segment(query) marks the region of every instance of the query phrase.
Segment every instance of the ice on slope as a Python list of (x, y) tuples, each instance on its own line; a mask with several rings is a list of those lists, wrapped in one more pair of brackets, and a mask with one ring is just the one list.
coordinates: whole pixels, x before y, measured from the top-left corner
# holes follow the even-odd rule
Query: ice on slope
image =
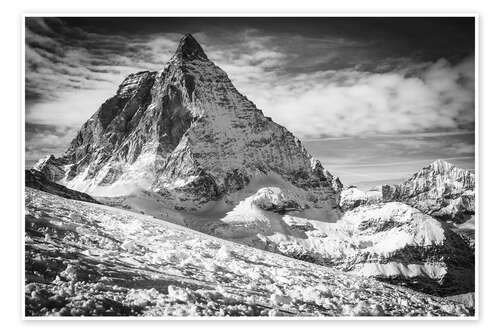
[(25, 294), (26, 316), (51, 315), (134, 315), (157, 316), (266, 316), (270, 315), (291, 316), (348, 316), (352, 315), (403, 316), (459, 316), (472, 314), (461, 305), (442, 298), (425, 295), (406, 289), (389, 285), (367, 278), (356, 277), (324, 267), (300, 261), (226, 241), (147, 216), (104, 206), (69, 200), (28, 188), (26, 192), (26, 279)]
[[(435, 279), (441, 278), (446, 272), (446, 267), (439, 263), (425, 263), (413, 262), (403, 263), (399, 260), (391, 261), (391, 255), (403, 249), (415, 247), (426, 248), (432, 246), (439, 247), (445, 242), (445, 233), (441, 223), (411, 207), (401, 203), (387, 203), (361, 207), (346, 212), (340, 219), (332, 221), (323, 221), (306, 218), (308, 210), (291, 212), (287, 214), (279, 214), (264, 208), (277, 206), (277, 200), (282, 200), (282, 205), (286, 202), (297, 202), (297, 198), (287, 197), (287, 193), (275, 188), (264, 188), (244, 200), (221, 219), (225, 224), (215, 229), (215, 234), (223, 238), (234, 239), (242, 243), (323, 264), (341, 267), (366, 276), (379, 276), (383, 277), (394, 276), (413, 277), (420, 275)], [(385, 258), (385, 264), (365, 264), (367, 258), (380, 259)]]
[[(94, 196), (107, 197), (117, 197), (129, 195), (149, 189), (154, 182), (154, 170), (152, 166), (160, 159), (154, 154), (148, 152), (140, 155), (134, 163), (128, 164), (121, 162), (116, 162), (112, 164), (106, 164), (97, 175), (93, 176), (89, 174), (91, 166), (87, 166), (84, 170), (75, 177), (70, 180), (64, 178), (58, 181), (61, 184), (75, 190), (83, 192), (90, 193)], [(115, 169), (119, 169), (123, 174), (118, 181), (112, 183), (105, 186), (101, 185), (108, 174)], [(65, 167), (68, 174), (71, 164)]]
[[(377, 240), (374, 244), (373, 251), (380, 254), (387, 254), (405, 246), (421, 246), (442, 245), (445, 239), (444, 231), (440, 222), (427, 215), (421, 213), (417, 210), (401, 203), (392, 202), (390, 203), (376, 205), (369, 207), (362, 207), (346, 213), (338, 223), (348, 226), (352, 226), (359, 230), (361, 237), (371, 236), (373, 232), (377, 232)], [(389, 220), (392, 225), (385, 225)]]

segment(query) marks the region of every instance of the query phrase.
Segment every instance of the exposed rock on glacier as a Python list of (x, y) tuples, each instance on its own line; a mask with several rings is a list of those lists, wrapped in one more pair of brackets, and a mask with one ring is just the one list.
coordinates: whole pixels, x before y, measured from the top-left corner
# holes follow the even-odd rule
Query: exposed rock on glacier
[(25, 170), (25, 186), (33, 188), (43, 191), (60, 196), (66, 198), (76, 200), (89, 202), (94, 203), (100, 203), (97, 201), (88, 194), (69, 189), (62, 185), (49, 181), (43, 173), (33, 169), (30, 170)]
[(445, 220), (451, 220), (459, 223), (464, 222), (475, 214), (475, 175), (470, 171), (458, 168), (452, 164), (442, 160), (437, 160), (413, 175), (407, 180), (401, 184), (397, 185), (384, 185), (381, 189), (384, 202), (397, 201), (404, 202), (420, 210), (437, 218)]
[[(384, 203), (362, 206), (348, 211), (336, 221), (316, 220), (308, 218), (307, 209), (278, 214), (272, 207), (283, 205), (291, 201), (291, 197), (275, 189), (264, 189), (244, 200), (222, 219), (224, 224), (215, 229), (216, 235), (256, 247), (276, 252), (299, 259), (334, 267), (365, 276), (372, 276), (399, 284), (407, 285), (418, 290), (439, 295), (452, 295), (474, 291), (474, 254), (461, 238), (451, 231), (447, 224), (437, 220), (403, 203)], [(262, 193), (274, 193), (273, 204), (261, 205)], [(293, 200), (299, 207), (301, 201)]]
[(360, 190), (355, 187), (349, 187), (351, 188), (344, 189), (341, 193), (340, 206), (344, 211), (352, 209), (365, 204), (368, 202), (368, 197), (366, 193)]
[(258, 191), (252, 198), (252, 204), (262, 209), (272, 211), (279, 213), (283, 213), (287, 211), (291, 211), (296, 210), (303, 209), (298, 202), (298, 199), (292, 198), (296, 195), (292, 194), (286, 194), (279, 188), (273, 187), (275, 188), (263, 188)]
[(191, 35), (186, 35), (182, 39), (174, 55), (161, 72), (141, 72), (129, 75), (118, 88), (116, 95), (107, 100), (82, 127), (64, 155), (58, 158), (51, 157), (38, 163), (36, 168), (51, 180), (77, 190), (84, 191), (97, 196), (121, 196), (140, 190), (150, 190), (176, 202), (177, 207), (198, 209), (208, 202), (220, 199), (245, 187), (253, 178), (275, 173), (293, 185), (309, 192), (311, 204), (337, 207), (341, 185), (339, 180), (324, 169), (319, 161), (313, 159), (294, 135), (267, 117), (250, 101), (236, 90), (225, 72), (208, 59), (201, 47)]

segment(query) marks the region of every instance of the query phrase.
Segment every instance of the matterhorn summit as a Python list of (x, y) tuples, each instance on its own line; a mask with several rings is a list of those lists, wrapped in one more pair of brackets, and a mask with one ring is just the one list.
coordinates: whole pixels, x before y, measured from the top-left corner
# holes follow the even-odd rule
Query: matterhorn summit
[(160, 72), (144, 71), (127, 76), (117, 89), (116, 94), (104, 102), (94, 115), (83, 125), (65, 153), (59, 157), (52, 156), (38, 162), (34, 167), (50, 180), (79, 191), (102, 197), (126, 196), (139, 191), (148, 191), (174, 203), (176, 207), (184, 209), (200, 209), (210, 203), (222, 200), (233, 206), (237, 204), (231, 195), (265, 179), (266, 184), (279, 186), (295, 192), (311, 207), (337, 208), (342, 183), (322, 167), (321, 163), (313, 158), (291, 132), (268, 117), (234, 87), (226, 73), (212, 62), (192, 35), (187, 34), (181, 40), (175, 53)]

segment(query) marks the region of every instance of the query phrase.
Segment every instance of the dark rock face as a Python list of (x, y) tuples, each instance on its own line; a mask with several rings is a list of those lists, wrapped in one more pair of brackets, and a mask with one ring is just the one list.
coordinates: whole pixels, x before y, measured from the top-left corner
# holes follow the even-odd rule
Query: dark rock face
[(53, 155), (50, 155), (40, 160), (33, 166), (33, 170), (36, 170), (43, 174), (49, 181), (57, 181), (65, 177), (65, 172), (64, 168), (68, 161), (64, 158), (57, 158)]
[(201, 47), (190, 34), (181, 39), (177, 51), (161, 72), (141, 72), (129, 75), (118, 88), (116, 95), (107, 100), (83, 126), (64, 155), (58, 158), (52, 157), (41, 161), (34, 167), (52, 180), (74, 189), (100, 196), (126, 195), (128, 191), (138, 188), (172, 196), (188, 208), (195, 209), (206, 202), (219, 199), (246, 186), (252, 179), (272, 175), (309, 192), (313, 203), (336, 207), (342, 185), (338, 179), (326, 171), (317, 160), (313, 159), (294, 135), (267, 117), (250, 101), (236, 90), (226, 73), (209, 60)]
[(180, 57), (184, 60), (194, 60), (196, 59), (204, 61), (208, 61), (208, 58), (200, 45), (191, 34), (186, 34), (180, 39), (179, 46), (175, 54)]
[(283, 214), (290, 211), (296, 211), (304, 209), (297, 201), (289, 197), (278, 188), (267, 188), (261, 188), (254, 196), (253, 203), (255, 206), (267, 211)]
[(444, 220), (450, 220), (460, 223), (464, 222), (475, 214), (475, 177), (473, 172), (458, 168), (450, 163), (441, 160), (437, 160), (417, 173), (401, 184), (397, 185), (386, 185), (382, 186), (382, 192), (383, 202), (395, 201), (404, 202), (434, 217)]
[(100, 203), (87, 194), (69, 189), (64, 186), (50, 181), (43, 173), (33, 169), (29, 170), (25, 170), (25, 186), (33, 188), (69, 199), (77, 200), (82, 201), (93, 203)]

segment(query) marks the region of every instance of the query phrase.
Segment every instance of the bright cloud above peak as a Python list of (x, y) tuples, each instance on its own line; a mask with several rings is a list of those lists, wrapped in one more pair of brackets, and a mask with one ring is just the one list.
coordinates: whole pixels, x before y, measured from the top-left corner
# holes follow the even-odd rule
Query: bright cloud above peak
[[(264, 72), (243, 74), (236, 72), (233, 76), (229, 66), (229, 74), (237, 86), (267, 114), (303, 138), (324, 137), (353, 136), (360, 135), (441, 130), (474, 129), (474, 62), (472, 58), (468, 58), (454, 65), (443, 59), (422, 66), (416, 75), (409, 76), (403, 71), (380, 73), (363, 72), (351, 69), (319, 72), (294, 75), (275, 75)], [(256, 79), (261, 73), (264, 80)]]

